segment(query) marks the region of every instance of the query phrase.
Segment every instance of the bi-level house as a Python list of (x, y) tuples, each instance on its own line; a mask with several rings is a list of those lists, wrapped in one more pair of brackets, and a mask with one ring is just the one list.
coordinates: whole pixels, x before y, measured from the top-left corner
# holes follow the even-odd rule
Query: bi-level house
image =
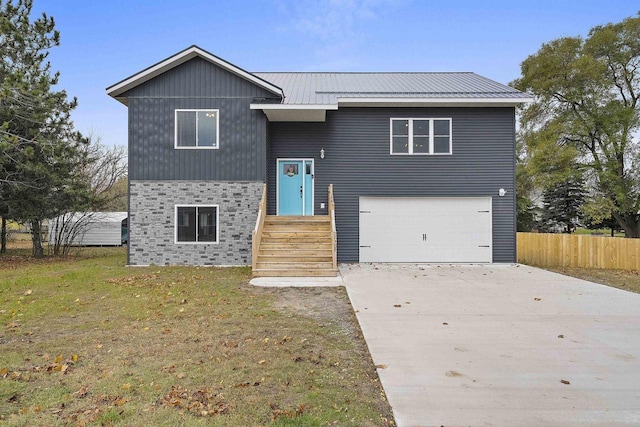
[(404, 73), (249, 72), (194, 45), (107, 88), (107, 93), (128, 107), (129, 142), (129, 264), (253, 265), (255, 275), (336, 275), (336, 262), (513, 263), (516, 257), (515, 156), (515, 106), (530, 100), (529, 95), (470, 72)]

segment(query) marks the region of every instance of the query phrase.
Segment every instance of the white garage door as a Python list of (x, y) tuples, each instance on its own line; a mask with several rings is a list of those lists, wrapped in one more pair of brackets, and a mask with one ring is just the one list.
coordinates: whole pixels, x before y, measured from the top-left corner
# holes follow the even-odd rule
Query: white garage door
[(492, 263), (492, 206), (490, 197), (466, 198), (428, 198), (360, 197), (359, 232), (359, 262), (399, 262), (464, 263)]

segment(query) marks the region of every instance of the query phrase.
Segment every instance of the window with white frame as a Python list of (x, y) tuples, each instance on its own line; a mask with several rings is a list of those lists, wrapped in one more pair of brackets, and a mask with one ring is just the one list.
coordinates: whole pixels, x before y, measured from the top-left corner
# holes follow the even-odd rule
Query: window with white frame
[(402, 155), (439, 155), (452, 153), (452, 120), (448, 118), (391, 118), (391, 125), (390, 153)]
[(175, 239), (176, 243), (218, 243), (218, 205), (212, 206), (175, 206)]
[(217, 149), (219, 145), (219, 110), (215, 109), (208, 110), (196, 109), (177, 109), (175, 112), (175, 148), (184, 149), (199, 149), (203, 148), (210, 149)]

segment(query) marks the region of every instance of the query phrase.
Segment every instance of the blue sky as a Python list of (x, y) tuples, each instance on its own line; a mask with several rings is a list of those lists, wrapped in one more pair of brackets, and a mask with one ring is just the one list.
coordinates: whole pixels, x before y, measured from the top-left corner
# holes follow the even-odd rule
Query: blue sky
[(249, 71), (472, 71), (506, 84), (519, 76), (521, 62), (539, 49), (542, 43), (563, 36), (586, 35), (591, 27), (609, 22), (617, 22), (638, 12), (640, 5), (636, 0), (542, 0), (528, 1), (456, 0), (440, 1), (418, 0), (238, 0), (231, 1), (168, 0), (35, 0), (34, 14), (44, 12), (54, 17), (61, 36), (61, 46), (53, 49), (50, 56), (53, 68), (61, 72), (60, 87), (79, 99), (79, 106), (72, 116), (79, 131), (99, 137), (108, 145), (127, 145), (127, 120), (126, 107), (106, 95), (105, 88), (193, 44)]

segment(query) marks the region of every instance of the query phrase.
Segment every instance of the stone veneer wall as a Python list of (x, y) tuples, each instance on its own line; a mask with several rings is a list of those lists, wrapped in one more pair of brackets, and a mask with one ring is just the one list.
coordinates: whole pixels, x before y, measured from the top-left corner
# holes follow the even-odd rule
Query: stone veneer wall
[[(263, 182), (193, 181), (130, 181), (129, 239), (129, 265), (251, 265), (251, 243), (252, 231), (255, 226)], [(218, 205), (219, 225), (219, 244), (174, 244), (175, 205)]]

